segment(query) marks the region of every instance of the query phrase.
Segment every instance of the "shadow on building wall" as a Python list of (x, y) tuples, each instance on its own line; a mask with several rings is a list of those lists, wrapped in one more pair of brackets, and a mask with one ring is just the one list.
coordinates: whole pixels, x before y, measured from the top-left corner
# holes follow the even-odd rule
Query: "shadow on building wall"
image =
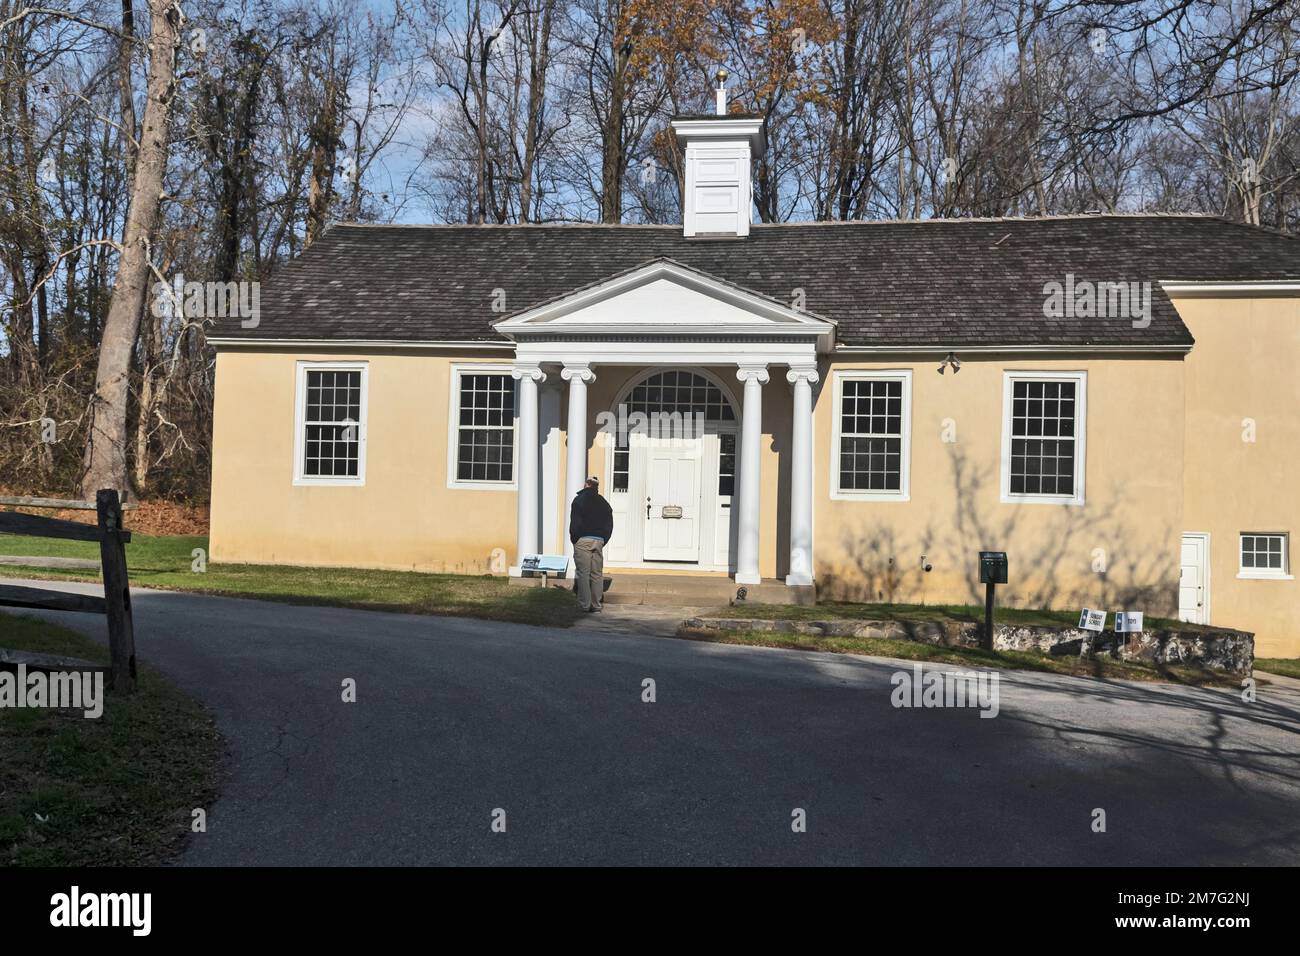
[[(1001, 504), (998, 467), (973, 465), (964, 451), (953, 445), (949, 455), (950, 498), (930, 506), (916, 500), (901, 504), (863, 502), (863, 520), (846, 522), (834, 530), (832, 540), (817, 544), (822, 555), (830, 552), (828, 563), (819, 568), (819, 595), (826, 599), (891, 603), (983, 603), (984, 587), (978, 582), (978, 551), (997, 550), (1009, 552), (1010, 582), (998, 589), (999, 604), (1041, 608), (1103, 607), (1145, 610), (1150, 615), (1173, 616), (1177, 611), (1179, 529), (1146, 513), (1125, 497), (1124, 481), (1098, 480), (1088, 487), (1086, 505)], [(934, 571), (923, 571), (921, 555)]]

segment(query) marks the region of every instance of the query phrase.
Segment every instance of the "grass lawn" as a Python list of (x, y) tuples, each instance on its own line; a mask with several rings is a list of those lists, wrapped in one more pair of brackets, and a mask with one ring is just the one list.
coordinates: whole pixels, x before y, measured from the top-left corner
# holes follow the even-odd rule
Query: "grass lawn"
[[(529, 624), (570, 626), (581, 612), (570, 591), (512, 586), (505, 577), (370, 570), (209, 563), (202, 574), (192, 570), (192, 550), (209, 547), (205, 536), (135, 537), (125, 548), (132, 585), (299, 603), (405, 612), (462, 616)], [(99, 558), (97, 543), (0, 535), (0, 556)], [(91, 581), (98, 580), (91, 571), (0, 566), (0, 576)]]
[[(842, 602), (823, 602), (813, 606), (787, 605), (761, 605), (731, 606), (708, 612), (707, 616), (802, 621), (841, 619), (856, 619), (882, 621), (937, 622), (950, 621), (983, 623), (985, 610), (982, 605), (869, 604)], [(995, 607), (995, 624), (1012, 624), (1074, 627), (1078, 625), (1079, 612)], [(1184, 623), (1170, 619), (1147, 617), (1144, 621), (1145, 627), (1161, 629), (1209, 630), (1201, 625)]]
[(1254, 662), (1254, 669), (1257, 670), (1293, 678), (1300, 679), (1300, 658), (1285, 659), (1281, 658), (1256, 658)]
[[(61, 866), (141, 865), (159, 863), (175, 852), (191, 827), (193, 809), (210, 805), (221, 744), (210, 718), (201, 707), (148, 668), (141, 669), (137, 692), (128, 698), (107, 694), (102, 717), (87, 720), (82, 714), (39, 709), (0, 709), (0, 865)], [(107, 664), (108, 651), (79, 634), (30, 618), (0, 614), (0, 644), (11, 649), (70, 656)]]

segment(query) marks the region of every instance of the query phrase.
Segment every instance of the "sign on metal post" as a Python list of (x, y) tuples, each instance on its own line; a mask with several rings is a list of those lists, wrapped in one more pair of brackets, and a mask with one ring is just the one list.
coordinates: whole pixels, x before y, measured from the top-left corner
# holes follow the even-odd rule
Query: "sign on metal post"
[(569, 560), (566, 555), (531, 554), (523, 557), (520, 566), (521, 577), (532, 577), (541, 576), (543, 580), (543, 586), (549, 586), (549, 576), (556, 575), (562, 577), (566, 574)]
[(1115, 611), (1115, 633), (1140, 633), (1143, 629), (1143, 612), (1137, 611)]
[(1105, 629), (1105, 624), (1107, 616), (1107, 612), (1103, 610), (1096, 610), (1084, 608), (1080, 613), (1079, 628), (1090, 631), (1101, 632)]
[(532, 554), (534, 555), (526, 555), (521, 563), (521, 569), (525, 577), (543, 573), (554, 574), (563, 574), (567, 570), (568, 558), (564, 555)]

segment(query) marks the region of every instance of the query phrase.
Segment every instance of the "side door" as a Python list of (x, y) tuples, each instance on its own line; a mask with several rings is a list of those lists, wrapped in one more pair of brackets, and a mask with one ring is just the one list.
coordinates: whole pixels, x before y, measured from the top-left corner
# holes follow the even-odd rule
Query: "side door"
[(1208, 534), (1183, 534), (1181, 545), (1179, 597), (1178, 619), (1190, 623), (1205, 624), (1209, 622), (1208, 591)]

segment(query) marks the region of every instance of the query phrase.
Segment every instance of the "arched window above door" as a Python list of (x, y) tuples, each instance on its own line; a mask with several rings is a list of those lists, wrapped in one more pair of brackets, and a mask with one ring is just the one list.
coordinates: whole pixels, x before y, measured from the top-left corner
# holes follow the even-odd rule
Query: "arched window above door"
[(629, 412), (680, 414), (684, 416), (702, 415), (707, 422), (735, 422), (735, 413), (730, 401), (718, 385), (703, 375), (688, 370), (671, 370), (654, 373), (632, 387), (625, 400)]

